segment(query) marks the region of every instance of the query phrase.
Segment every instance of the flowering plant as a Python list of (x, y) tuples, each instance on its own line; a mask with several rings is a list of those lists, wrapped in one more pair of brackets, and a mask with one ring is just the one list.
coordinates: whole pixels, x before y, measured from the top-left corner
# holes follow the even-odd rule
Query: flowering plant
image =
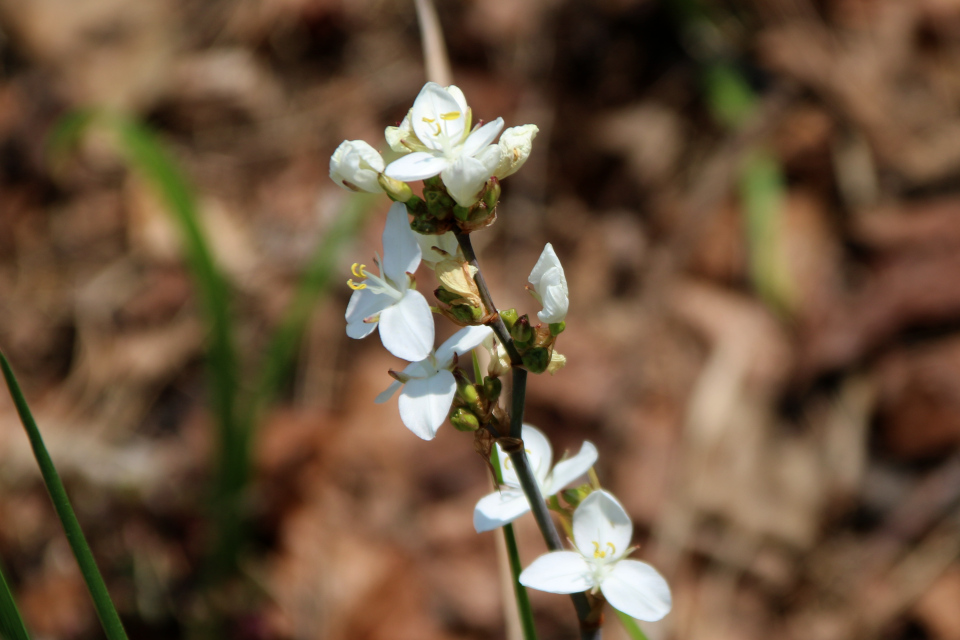
[[(572, 594), (583, 638), (598, 638), (604, 602), (642, 621), (662, 618), (671, 608), (669, 585), (650, 565), (626, 558), (633, 529), (629, 516), (612, 494), (602, 489), (592, 468), (599, 455), (592, 442), (584, 442), (578, 454), (552, 465), (552, 448), (544, 432), (522, 422), (527, 374), (556, 373), (567, 361), (554, 347), (565, 329), (570, 297), (564, 271), (553, 245), (548, 243), (528, 276), (528, 289), (541, 307), (535, 318), (495, 306), (474, 252), (470, 234), (495, 222), (502, 180), (519, 170), (530, 156), (538, 129), (535, 125), (511, 127), (495, 142), (504, 125), (503, 118), (473, 125), (473, 112), (460, 88), (427, 82), (401, 123), (384, 131), (387, 145), (402, 156), (387, 165), (369, 143), (345, 140), (331, 156), (330, 177), (345, 190), (383, 192), (393, 200), (383, 233), (383, 258), (374, 257), (378, 275), (355, 263), (348, 284), (354, 291), (345, 314), (348, 336), (362, 339), (378, 328), (385, 349), (409, 363), (399, 371), (388, 371), (395, 380), (374, 401), (384, 403), (399, 391), (398, 407), (403, 424), (420, 438), (431, 441), (447, 418), (457, 430), (475, 433), (475, 447), (493, 467), (498, 490), (482, 498), (475, 507), (474, 524), (478, 533), (502, 527), (510, 548), (511, 522), (531, 511), (550, 551), (513, 578), (519, 594), (524, 585), (549, 592)], [(416, 288), (415, 270), (422, 266), (433, 271), (438, 284), (433, 308)], [(440, 314), (462, 328), (435, 349), (434, 313)], [(549, 510), (556, 512), (573, 539), (575, 551), (565, 551)], [(510, 408), (501, 405), (502, 376), (511, 372)], [(485, 373), (474, 350), (483, 344), (490, 355)], [(592, 483), (565, 490), (566, 486), (589, 472)], [(532, 620), (525, 598), (517, 598), (530, 629)], [(409, 181), (424, 180), (421, 195), (416, 195)], [(467, 371), (459, 367), (464, 360), (473, 363)]]

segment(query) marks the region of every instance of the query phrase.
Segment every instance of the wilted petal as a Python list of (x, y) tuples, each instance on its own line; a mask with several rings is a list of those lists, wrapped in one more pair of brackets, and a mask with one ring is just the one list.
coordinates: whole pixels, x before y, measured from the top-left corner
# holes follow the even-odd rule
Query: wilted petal
[(450, 165), (441, 172), (441, 178), (449, 194), (460, 206), (469, 207), (478, 201), (481, 190), (491, 174), (481, 161), (477, 159), (464, 154), (457, 161)]
[(498, 145), (501, 152), (499, 162), (494, 172), (499, 179), (505, 178), (519, 170), (527, 160), (532, 150), (532, 142), (539, 130), (537, 126), (530, 124), (517, 127), (512, 127), (504, 131)]
[(585, 474), (596, 462), (598, 455), (596, 447), (590, 441), (585, 441), (577, 455), (557, 463), (550, 474), (544, 488), (545, 495), (551, 495), (556, 493), (579, 477)]
[(433, 268), (439, 262), (461, 255), (458, 242), (454, 233), (449, 231), (441, 235), (429, 235), (414, 233), (415, 238), (421, 249), (422, 257), (422, 262)]
[(474, 131), (468, 136), (463, 146), (463, 153), (470, 156), (476, 155), (479, 151), (488, 145), (490, 145), (503, 128), (504, 122), (502, 118), (498, 117), (497, 119), (485, 124)]
[(406, 115), (399, 126), (388, 126), (385, 130), (385, 139), (392, 150), (401, 154), (409, 154), (413, 149), (409, 146), (417, 146), (419, 142), (415, 137), (415, 133), (411, 125), (411, 110)]
[(651, 566), (643, 562), (631, 560), (620, 560), (602, 582), (601, 589), (604, 596), (613, 607), (639, 620), (650, 621), (660, 620), (670, 611), (672, 604), (670, 589), (665, 579)]
[(406, 207), (403, 203), (394, 202), (388, 213), (382, 239), (384, 253), (382, 267), (385, 275), (402, 289), (406, 288), (408, 279), (407, 272), (414, 272), (419, 265), (421, 257), (420, 247), (410, 226)]
[(592, 557), (596, 549), (612, 554), (612, 559), (622, 556), (629, 548), (633, 531), (632, 521), (622, 506), (613, 495), (604, 490), (598, 490), (593, 492), (583, 500), (574, 513), (573, 520), (574, 542), (582, 554)]
[(404, 156), (396, 160), (386, 167), (384, 172), (388, 177), (407, 182), (429, 178), (439, 174), (451, 163), (446, 158), (423, 151), (417, 151)]
[(520, 490), (503, 487), (500, 491), (489, 494), (480, 499), (475, 507), (473, 519), (475, 530), (480, 533), (494, 529), (509, 523), (530, 510), (530, 507), (525, 495)]
[(480, 345), (487, 336), (492, 335), (492, 329), (486, 326), (469, 326), (459, 330), (444, 342), (436, 351), (436, 359), (438, 368), (446, 368), (452, 365), (454, 354), (461, 356)]
[(344, 316), (347, 323), (347, 335), (352, 338), (358, 339), (366, 337), (378, 326), (378, 322), (364, 322), (366, 318), (377, 315), (394, 303), (394, 299), (390, 296), (382, 293), (375, 293), (367, 289), (353, 291)]
[(401, 300), (384, 309), (380, 314), (380, 334), (384, 347), (397, 357), (409, 361), (418, 361), (429, 357), (433, 347), (435, 331), (432, 313), (426, 299), (417, 290), (406, 290)]
[(583, 557), (578, 552), (564, 551), (557, 551), (540, 556), (519, 575), (519, 582), (527, 587), (551, 593), (564, 594), (587, 591), (594, 586), (591, 574), (591, 568)]
[(401, 420), (415, 435), (425, 440), (432, 440), (447, 416), (452, 404), (456, 389), (456, 383), (452, 372), (441, 370), (431, 377), (424, 379), (411, 379), (404, 386), (398, 401)]

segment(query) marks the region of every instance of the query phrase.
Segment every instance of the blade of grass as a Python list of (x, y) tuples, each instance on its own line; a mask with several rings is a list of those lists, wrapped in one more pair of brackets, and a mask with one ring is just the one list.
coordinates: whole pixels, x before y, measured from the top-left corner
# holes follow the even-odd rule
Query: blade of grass
[(618, 610), (614, 609), (624, 628), (632, 640), (648, 640), (647, 637), (634, 619), (628, 615)]
[(127, 636), (77, 519), (55, 466), (45, 446), (38, 428), (7, 359), (0, 352), (0, 363), (6, 383), (28, 437), (45, 484), (94, 603), (96, 611), (108, 640), (126, 640)]
[(195, 195), (176, 163), (152, 131), (137, 121), (114, 117), (108, 122), (118, 134), (119, 140), (132, 165), (146, 177), (159, 194), (180, 230), (188, 264), (198, 287), (211, 335), (208, 357), (208, 367), (212, 390), (212, 406), (218, 424), (219, 442), (219, 456), (212, 507), (215, 531), (210, 553), (208, 571), (215, 577), (233, 571), (245, 537), (244, 516), (244, 491), (250, 475), (249, 448), (246, 430), (240, 427), (236, 415), (239, 369), (234, 342), (234, 331), (231, 319), (229, 292), (225, 279), (217, 267), (200, 223)]
[[(537, 635), (533, 614), (526, 588), (518, 581), (522, 568), (515, 536), (512, 524), (507, 524), (502, 527), (513, 581), (515, 597), (523, 634), (525, 640), (537, 640)], [(501, 470), (497, 453), (493, 451), (490, 457), (498, 485), (502, 482)]]
[(0, 566), (0, 638), (7, 640), (29, 640), (29, 635), (10, 588)]

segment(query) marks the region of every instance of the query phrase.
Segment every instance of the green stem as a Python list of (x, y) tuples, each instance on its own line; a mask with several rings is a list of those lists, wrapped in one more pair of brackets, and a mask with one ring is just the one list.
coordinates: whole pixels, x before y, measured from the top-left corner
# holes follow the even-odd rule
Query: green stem
[(26, 431), (45, 484), (94, 603), (96, 611), (108, 640), (127, 640), (127, 636), (80, 526), (58, 473), (43, 442), (41, 435), (12, 370), (5, 356), (0, 352), (0, 366), (23, 425)]
[[(472, 246), (469, 234), (454, 232), (465, 258), (476, 270), (474, 277), (481, 299), (486, 310), (495, 316), (489, 324), (508, 353), (512, 366), (511, 412), (510, 441), (500, 440), (501, 449), (508, 454), (514, 466), (518, 479), (547, 547), (552, 551), (559, 551), (563, 549), (562, 541), (550, 515), (549, 510), (526, 456), (521, 437), (524, 413), (527, 372), (522, 366), (521, 358), (490, 294)], [(582, 640), (600, 640), (600, 630), (598, 616), (585, 593), (573, 593), (571, 597), (579, 620)]]

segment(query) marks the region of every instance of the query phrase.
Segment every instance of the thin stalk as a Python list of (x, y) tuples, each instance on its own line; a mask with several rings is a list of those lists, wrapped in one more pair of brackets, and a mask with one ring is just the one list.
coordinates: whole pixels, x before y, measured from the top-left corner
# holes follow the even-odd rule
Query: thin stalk
[(415, 0), (415, 4), (421, 31), (427, 79), (444, 86), (450, 85), (452, 81), (452, 73), (437, 12), (431, 0)]
[[(454, 232), (465, 258), (476, 270), (474, 277), (484, 308), (495, 317), (489, 324), (509, 355), (512, 366), (511, 414), (510, 441), (501, 441), (500, 445), (503, 451), (508, 454), (514, 466), (519, 483), (529, 503), (536, 522), (547, 546), (552, 551), (559, 551), (563, 549), (562, 541), (550, 515), (548, 507), (542, 495), (525, 453), (521, 437), (524, 412), (527, 371), (522, 366), (522, 361), (486, 285), (468, 234)], [(573, 593), (571, 597), (579, 620), (582, 640), (600, 640), (599, 616), (584, 593)]]
[(2, 569), (0, 569), (0, 638), (4, 638), (7, 640), (29, 640), (29, 636), (22, 618), (12, 593), (3, 573)]
[(522, 360), (514, 345), (513, 340), (494, 303), (479, 266), (476, 255), (469, 234), (454, 231), (456, 238), (467, 262), (476, 269), (474, 280), (477, 286), (480, 297), (485, 309), (494, 315), (494, 319), (489, 324), (500, 342), (505, 347), (514, 370), (522, 365)]
[(26, 431), (45, 484), (93, 601), (95, 609), (108, 640), (128, 640), (119, 616), (111, 600), (107, 589), (72, 507), (59, 475), (46, 448), (38, 428), (13, 372), (5, 356), (0, 352), (0, 366), (22, 423)]
[[(524, 640), (537, 640), (537, 635), (532, 610), (526, 589), (519, 581), (519, 576), (522, 570), (516, 539), (512, 524), (508, 523), (502, 527), (511, 572), (514, 591), (518, 612), (522, 628)], [(490, 457), (491, 463), (498, 483), (502, 483), (502, 474), (500, 466), (499, 456), (494, 452)]]

